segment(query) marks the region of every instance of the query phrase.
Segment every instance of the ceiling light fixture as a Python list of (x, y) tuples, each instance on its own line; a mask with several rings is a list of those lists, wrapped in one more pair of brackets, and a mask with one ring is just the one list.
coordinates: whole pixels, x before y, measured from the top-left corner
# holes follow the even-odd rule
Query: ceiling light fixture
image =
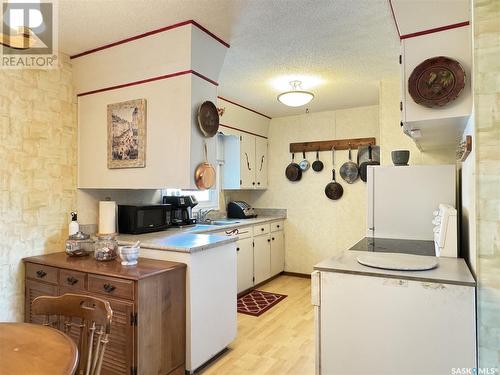
[(293, 90), (282, 93), (278, 95), (277, 100), (283, 104), (292, 107), (297, 107), (302, 106), (310, 102), (314, 98), (314, 94), (311, 92), (302, 90), (301, 87), (302, 82), (297, 80), (289, 82)]

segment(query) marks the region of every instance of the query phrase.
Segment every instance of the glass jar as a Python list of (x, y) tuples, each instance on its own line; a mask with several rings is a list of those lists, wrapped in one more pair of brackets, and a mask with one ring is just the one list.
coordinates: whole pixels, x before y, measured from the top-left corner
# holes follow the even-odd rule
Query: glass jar
[(94, 242), (89, 235), (81, 232), (79, 232), (70, 236), (66, 242), (66, 253), (70, 256), (78, 257), (79, 256), (86, 256), (90, 254), (90, 253), (94, 251)]
[(115, 240), (113, 235), (100, 235), (95, 243), (94, 252), (94, 256), (96, 260), (101, 261), (107, 261), (116, 259), (118, 252), (118, 245), (116, 240)]

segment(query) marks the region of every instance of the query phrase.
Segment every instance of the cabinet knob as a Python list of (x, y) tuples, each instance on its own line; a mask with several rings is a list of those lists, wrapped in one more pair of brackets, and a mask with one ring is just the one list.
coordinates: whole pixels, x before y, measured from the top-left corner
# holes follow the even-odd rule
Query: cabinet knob
[(269, 242), (272, 240), (268, 239), (266, 240)]
[(78, 281), (78, 279), (74, 278), (76, 277), (70, 276), (67, 279), (67, 283), (71, 285), (73, 285), (77, 283)]
[(252, 185), (255, 185), (255, 182), (252, 182)]
[(280, 228), (280, 225), (278, 223), (277, 228)]
[(105, 284), (104, 283), (103, 288), (106, 292), (110, 293), (116, 289), (116, 287), (111, 284)]
[(260, 182), (257, 182), (257, 185), (260, 185)]
[(275, 239), (273, 236), (272, 238), (273, 242)]
[(238, 247), (235, 249), (238, 251), (240, 251), (240, 248)]
[(43, 278), (47, 275), (45, 271), (41, 270), (38, 270), (36, 273), (37, 277), (39, 278)]
[(262, 228), (261, 227), (261, 231), (264, 231), (266, 229)]

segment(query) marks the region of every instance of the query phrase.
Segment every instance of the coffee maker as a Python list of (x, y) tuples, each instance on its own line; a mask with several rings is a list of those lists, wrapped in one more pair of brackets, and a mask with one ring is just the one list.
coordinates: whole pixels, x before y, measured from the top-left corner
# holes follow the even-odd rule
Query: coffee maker
[(172, 209), (171, 214), (173, 227), (180, 227), (190, 225), (196, 225), (196, 220), (192, 214), (192, 208), (199, 204), (194, 196), (190, 195), (191, 196), (163, 196), (163, 204), (172, 204)]

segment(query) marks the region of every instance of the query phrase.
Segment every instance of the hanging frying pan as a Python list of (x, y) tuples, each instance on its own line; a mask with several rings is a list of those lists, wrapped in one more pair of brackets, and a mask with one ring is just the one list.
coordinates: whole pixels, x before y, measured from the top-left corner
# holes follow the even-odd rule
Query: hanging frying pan
[(373, 159), (373, 154), (372, 145), (368, 145), (368, 160), (361, 163), (359, 167), (359, 174), (362, 181), (366, 182), (367, 180), (367, 167), (373, 165), (380, 165), (379, 161)]
[(322, 161), (320, 160), (319, 159), (319, 149), (316, 153), (316, 159), (312, 164), (312, 168), (315, 172), (319, 172), (323, 170), (324, 166)]
[(298, 181), (301, 179), (302, 175), (302, 171), (300, 167), (297, 163), (294, 162), (294, 153), (292, 153), (292, 159), (291, 163), (287, 166), (285, 173), (286, 176), (288, 180), (293, 181)]
[(303, 159), (299, 164), (300, 167), (302, 171), (307, 171), (309, 169), (310, 165), (309, 161), (306, 158), (305, 152), (303, 150)]
[(343, 189), (342, 185), (337, 182), (336, 181), (335, 174), (334, 153), (334, 147), (332, 150), (332, 162), (333, 166), (332, 173), (332, 181), (326, 185), (325, 190), (325, 194), (329, 199), (333, 200), (337, 200), (341, 198), (343, 194)]
[(343, 179), (348, 183), (350, 184), (354, 183), (357, 179), (359, 175), (358, 165), (352, 161), (351, 147), (349, 144), (349, 160), (342, 165), (340, 169), (340, 174)]
[(209, 101), (204, 101), (200, 106), (198, 112), (198, 123), (201, 131), (205, 137), (213, 137), (217, 133), (219, 126), (219, 114), (217, 108), (213, 102)]
[(215, 184), (216, 177), (216, 173), (214, 167), (208, 162), (207, 147), (206, 142), (204, 145), (205, 161), (198, 165), (195, 171), (195, 184), (199, 190), (204, 190), (212, 188)]

